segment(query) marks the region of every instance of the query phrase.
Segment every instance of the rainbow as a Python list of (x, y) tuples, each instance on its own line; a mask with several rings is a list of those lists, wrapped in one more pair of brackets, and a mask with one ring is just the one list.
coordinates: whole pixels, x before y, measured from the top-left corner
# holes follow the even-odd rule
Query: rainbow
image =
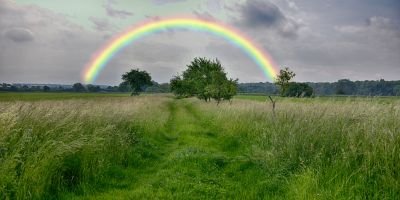
[(256, 63), (266, 76), (272, 80), (275, 78), (277, 71), (273, 61), (269, 55), (260, 48), (259, 48), (249, 39), (239, 32), (231, 28), (218, 23), (214, 22), (191, 18), (175, 18), (171, 19), (166, 19), (148, 22), (134, 27), (114, 38), (105, 46), (92, 56), (91, 60), (87, 65), (83, 73), (84, 82), (89, 83), (93, 83), (102, 70), (113, 57), (119, 51), (129, 44), (149, 34), (164, 31), (171, 28), (208, 32), (224, 38), (238, 47), (243, 51)]

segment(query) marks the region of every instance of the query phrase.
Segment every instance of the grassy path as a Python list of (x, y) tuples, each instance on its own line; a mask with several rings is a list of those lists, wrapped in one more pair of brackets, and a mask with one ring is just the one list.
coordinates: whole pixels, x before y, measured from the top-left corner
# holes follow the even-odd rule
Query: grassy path
[(78, 197), (85, 199), (201, 199), (250, 198), (262, 197), (265, 190), (265, 175), (262, 168), (247, 158), (239, 140), (222, 134), (218, 127), (209, 119), (197, 111), (194, 103), (186, 100), (173, 100), (168, 103), (169, 118), (162, 133), (147, 141), (142, 141), (147, 144), (140, 148), (141, 160), (146, 160), (135, 167), (126, 169), (122, 180), (116, 180), (121, 187), (111, 188), (92, 196)]

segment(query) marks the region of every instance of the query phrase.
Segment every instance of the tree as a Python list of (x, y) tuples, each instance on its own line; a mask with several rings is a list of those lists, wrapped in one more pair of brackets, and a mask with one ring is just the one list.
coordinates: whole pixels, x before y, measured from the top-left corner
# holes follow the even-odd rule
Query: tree
[(50, 87), (48, 87), (47, 85), (43, 87), (43, 91), (46, 92), (50, 91)]
[(336, 89), (335, 93), (339, 95), (350, 95), (354, 94), (356, 90), (356, 86), (354, 82), (353, 82), (348, 79), (342, 79), (337, 81), (335, 89)]
[(86, 90), (86, 88), (80, 83), (77, 83), (73, 84), (73, 90), (76, 92), (85, 92)]
[(399, 96), (400, 96), (400, 85), (396, 85), (395, 87), (394, 85), (393, 91), (394, 95)]
[(127, 92), (131, 91), (131, 89), (128, 83), (129, 82), (124, 82), (126, 81), (122, 82), (121, 82), (118, 87), (118, 91), (121, 92)]
[(181, 76), (175, 76), (170, 82), (171, 91), (176, 95), (180, 97), (186, 97), (195, 96), (207, 102), (211, 100), (211, 98), (217, 101), (218, 103), (223, 100), (230, 100), (237, 92), (237, 80), (228, 79), (221, 64), (218, 59), (214, 60), (210, 60), (205, 58), (195, 58), (188, 66), (187, 64), (187, 69), (183, 72)]
[(88, 85), (87, 86), (87, 90), (90, 92), (98, 92), (102, 89), (98, 86), (95, 86), (91, 84), (90, 84)]
[(283, 96), (284, 96), (289, 85), (289, 81), (293, 79), (294, 78), (296, 74), (288, 68), (286, 67), (285, 69), (281, 69), (279, 73), (276, 78), (274, 83), (278, 86), (279, 86), (280, 90), (280, 95)]
[(309, 84), (304, 83), (300, 83), (291, 82), (288, 86), (286, 91), (285, 92), (284, 96), (291, 97), (311, 97), (313, 94), (313, 88), (308, 85)]
[(151, 86), (152, 84), (151, 77), (149, 73), (145, 71), (141, 71), (138, 69), (132, 69), (132, 70), (122, 75), (122, 79), (125, 83), (123, 84), (128, 84), (130, 87), (132, 91), (131, 96), (135, 95), (139, 95), (140, 92), (144, 91), (144, 87), (147, 86)]

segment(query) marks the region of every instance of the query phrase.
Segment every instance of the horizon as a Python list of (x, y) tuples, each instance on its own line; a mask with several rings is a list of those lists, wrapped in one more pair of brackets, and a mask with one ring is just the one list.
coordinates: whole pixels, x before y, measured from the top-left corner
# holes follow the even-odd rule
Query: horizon
[[(176, 16), (187, 16), (228, 25), (243, 33), (270, 55), (279, 68), (288, 67), (297, 74), (295, 82), (332, 83), (342, 79), (348, 79), (353, 81), (380, 80), (394, 81), (400, 78), (400, 2), (393, 0), (374, 1), (368, 0), (337, 1), (271, 0), (212, 1), (208, 0), (199, 1), (181, 0), (134, 2), (113, 0), (58, 3), (53, 1), (13, 0), (0, 0), (0, 30), (0, 82), (11, 83), (41, 84), (45, 81), (49, 84), (72, 84), (78, 82), (84, 83), (81, 75), (93, 56), (113, 38), (129, 28), (146, 21), (161, 20)], [(235, 46), (224, 40), (211, 34), (193, 31), (169, 30), (149, 35), (131, 44), (116, 54), (100, 74), (94, 85), (118, 85), (121, 81), (121, 75), (133, 67), (148, 71), (157, 83), (167, 83), (175, 75), (182, 72), (194, 57), (219, 58), (229, 77), (238, 78), (241, 83), (274, 82), (265, 76), (256, 63)]]
[[(79, 82), (67, 83), (44, 83), (22, 82), (11, 82), (5, 84), (18, 85), (60, 85), (71, 86), (76, 83), (80, 83), (83, 85), (106, 86), (117, 86), (120, 84), (113, 85), (97, 83), (95, 84)], [(340, 80), (349, 80), (352, 82), (361, 82), (374, 81), (378, 81), (383, 80), (387, 82), (395, 82), (400, 81), (400, 79), (396, 80), (376, 79), (378, 80), (354, 80), (343, 78), (345, 79), (341, 79), (331, 82), (313, 82), (307, 81), (303, 82), (295, 81), (298, 83), (328, 83), (333, 84), (331, 83), (336, 83)], [(258, 83), (264, 84), (268, 83), (270, 84), (274, 84), (274, 82), (268, 82), (270, 81), (262, 82), (240, 82), (240, 80), (239, 80), (238, 84), (260, 84)], [(159, 82), (152, 80), (158, 84), (171, 84), (168, 82)], [(0, 84), (3, 84), (3, 82), (0, 82)]]

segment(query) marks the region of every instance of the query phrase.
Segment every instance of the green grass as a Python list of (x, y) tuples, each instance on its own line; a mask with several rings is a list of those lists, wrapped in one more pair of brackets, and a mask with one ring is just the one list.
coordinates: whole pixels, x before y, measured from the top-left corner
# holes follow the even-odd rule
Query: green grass
[(205, 103), (196, 99), (175, 99), (170, 96), (147, 95), (138, 97), (98, 96), (69, 94), (63, 99), (31, 94), (23, 100), (0, 100), (0, 199), (397, 199), (400, 194), (400, 100), (395, 98), (357, 98), (353, 99), (323, 98), (306, 99), (278, 98), (276, 116), (272, 116), (270, 105), (264, 102), (266, 97), (239, 96), (230, 104)]
[(77, 99), (83, 99), (113, 97), (126, 97), (131, 95), (128, 93), (84, 93), (62, 92), (0, 92), (0, 102), (3, 101), (29, 101), (50, 100), (56, 100)]

